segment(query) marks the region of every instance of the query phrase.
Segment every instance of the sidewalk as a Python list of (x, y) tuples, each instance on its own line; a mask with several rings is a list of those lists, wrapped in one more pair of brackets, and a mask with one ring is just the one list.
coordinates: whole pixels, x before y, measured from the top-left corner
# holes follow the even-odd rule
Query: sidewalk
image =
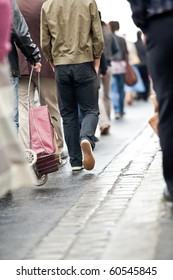
[(173, 243), (173, 233), (172, 204), (166, 203), (162, 200), (162, 193), (164, 186), (161, 164), (161, 155), (158, 138), (152, 131), (148, 125), (140, 134), (119, 153), (96, 179), (94, 183), (91, 183), (75, 205), (71, 208), (56, 226), (40, 242), (26, 259), (48, 259), (52, 260), (63, 259), (79, 260), (86, 259), (90, 260), (109, 259), (172, 259), (173, 255), (172, 247)]

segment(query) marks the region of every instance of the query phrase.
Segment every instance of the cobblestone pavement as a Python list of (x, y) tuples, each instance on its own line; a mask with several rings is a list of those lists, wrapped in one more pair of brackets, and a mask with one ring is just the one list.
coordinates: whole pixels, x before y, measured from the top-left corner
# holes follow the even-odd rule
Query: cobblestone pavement
[(97, 260), (102, 259), (164, 259), (173, 258), (173, 253), (171, 249), (173, 242), (172, 231), (173, 227), (172, 218), (172, 205), (165, 203), (162, 199), (162, 193), (164, 185), (161, 166), (161, 153), (158, 138), (147, 125), (142, 132), (118, 154), (97, 178), (94, 182), (89, 185), (86, 190), (75, 205), (71, 208), (55, 227), (40, 242), (26, 259), (47, 259), (52, 260), (63, 259), (61, 260), (70, 259), (72, 260), (79, 259)]

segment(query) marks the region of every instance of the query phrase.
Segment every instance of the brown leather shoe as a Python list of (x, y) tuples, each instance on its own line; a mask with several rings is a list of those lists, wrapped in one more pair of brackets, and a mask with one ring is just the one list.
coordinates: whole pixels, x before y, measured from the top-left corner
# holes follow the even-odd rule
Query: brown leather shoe
[(109, 131), (110, 125), (105, 125), (101, 127), (100, 126), (100, 131), (101, 135), (105, 135), (109, 134)]

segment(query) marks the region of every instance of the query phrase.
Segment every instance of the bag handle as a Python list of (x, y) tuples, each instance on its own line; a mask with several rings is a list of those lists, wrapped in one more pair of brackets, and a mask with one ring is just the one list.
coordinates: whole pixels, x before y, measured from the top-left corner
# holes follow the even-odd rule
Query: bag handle
[[(30, 98), (30, 94), (31, 82), (33, 74), (34, 67), (32, 66), (29, 78), (28, 89), (28, 107), (30, 108), (31, 107)], [(38, 73), (38, 86), (37, 91), (38, 89), (39, 102), (40, 100), (40, 87), (41, 89), (40, 83), (41, 85), (40, 80), (40, 73)]]

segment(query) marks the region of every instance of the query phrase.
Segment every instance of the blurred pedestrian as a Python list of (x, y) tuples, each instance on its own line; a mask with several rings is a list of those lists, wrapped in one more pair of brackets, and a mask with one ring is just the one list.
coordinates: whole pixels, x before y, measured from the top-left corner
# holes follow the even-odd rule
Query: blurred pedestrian
[[(88, 170), (94, 169), (95, 161), (92, 151), (95, 146), (94, 136), (98, 121), (99, 110), (98, 105), (98, 74), (101, 55), (103, 51), (104, 40), (99, 16), (97, 6), (95, 0), (68, 0), (64, 1), (48, 0), (43, 4), (41, 12), (41, 45), (44, 53), (47, 59), (55, 68), (55, 72), (59, 95), (58, 98), (61, 115), (63, 119), (63, 123), (65, 138), (69, 153), (71, 166), (73, 171), (81, 170), (83, 167)], [(82, 116), (82, 123), (80, 128), (78, 113), (78, 103)]]
[[(9, 0), (0, 0), (0, 61), (1, 65), (3, 64), (9, 51), (11, 47), (9, 40), (10, 36), (11, 17), (11, 1)], [(2, 83), (2, 78), (1, 81)], [(1, 79), (1, 75), (0, 77)]]
[(139, 31), (137, 31), (137, 40), (135, 43), (136, 48), (140, 62), (137, 66), (138, 68), (142, 79), (145, 87), (145, 91), (141, 93), (140, 92), (138, 93), (137, 91), (137, 99), (142, 99), (146, 101), (147, 101), (149, 96), (150, 90), (150, 83), (148, 69), (147, 61), (146, 48), (146, 44), (145, 44), (143, 39), (142, 38), (142, 33), (139, 29)]
[(30, 64), (34, 66), (34, 71), (39, 72), (41, 71), (41, 62), (40, 64), (41, 57), (40, 52), (37, 46), (33, 41), (30, 35), (28, 27), (20, 11), (16, 2), (16, 0), (12, 0), (13, 16), (12, 27), (11, 42), (12, 48), (10, 53), (9, 54), (9, 58), (11, 69), (12, 81), (14, 85), (15, 91), (15, 103), (13, 113), (13, 118), (15, 127), (18, 132), (19, 124), (18, 103), (18, 86), (20, 75), (18, 57), (16, 46), (18, 47), (25, 57)]
[(145, 35), (145, 39), (147, 46), (147, 51), (149, 70), (153, 83), (155, 92), (156, 92), (159, 106), (159, 123), (158, 127), (160, 140), (163, 156), (163, 174), (166, 182), (166, 186), (164, 190), (164, 196), (166, 200), (173, 202), (173, 126), (173, 80), (172, 76), (173, 46), (173, 29), (169, 27), (173, 25), (173, 0), (157, 1), (153, 0), (149, 1), (142, 0), (138, 2), (133, 0), (127, 0), (130, 2), (132, 11), (132, 16), (135, 23), (141, 29)]
[[(39, 91), (39, 99), (41, 105), (47, 105), (51, 116), (53, 116), (52, 121), (55, 129), (56, 135), (56, 142), (60, 152), (63, 155), (64, 142), (62, 130), (61, 116), (60, 115), (57, 98), (57, 91), (55, 79), (55, 74), (52, 69), (49, 63), (45, 58), (42, 52), (40, 45), (40, 13), (42, 5), (46, 0), (31, 0), (28, 2), (24, 0), (17, 0), (17, 2), (21, 12), (23, 15), (29, 28), (29, 30), (33, 40), (40, 50), (42, 59), (41, 61), (42, 65), (40, 76), (40, 84), (38, 84), (38, 76), (36, 73), (32, 75), (30, 97), (30, 101), (34, 106), (34, 100), (36, 91), (35, 90)], [(24, 56), (20, 52), (19, 57), (19, 62), (21, 78), (19, 84), (19, 117), (20, 123), (19, 134), (25, 147), (29, 147), (29, 139), (28, 116), (28, 99), (27, 101), (28, 93), (28, 89), (29, 77), (31, 70), (31, 65), (25, 60)]]
[(111, 63), (112, 69), (111, 93), (111, 97), (115, 114), (115, 118), (118, 119), (122, 118), (125, 114), (124, 109), (125, 91), (124, 89), (125, 81), (126, 63), (128, 59), (128, 52), (126, 42), (124, 38), (116, 34), (119, 30), (120, 29), (120, 25), (118, 21), (110, 21), (109, 23), (110, 27), (115, 39), (118, 44), (119, 49), (117, 53), (113, 55)]
[(132, 67), (137, 77), (137, 82), (132, 86), (125, 84), (125, 100), (128, 105), (132, 105), (137, 93), (143, 94), (145, 91), (145, 86), (140, 73), (138, 66), (140, 63), (140, 61), (135, 44), (134, 42), (127, 40), (126, 41), (127, 47), (129, 55), (128, 56), (128, 61), (129, 63)]
[[(102, 27), (103, 29), (103, 33), (105, 45), (104, 50), (104, 54), (106, 62), (107, 68), (106, 74), (101, 76), (100, 82), (99, 99), (99, 106), (100, 110), (99, 123), (100, 131), (101, 135), (105, 135), (109, 134), (110, 127), (111, 113), (111, 106), (110, 89), (112, 76), (111, 65), (111, 60), (113, 55), (118, 52), (118, 47), (113, 35), (108, 24), (101, 20)], [(100, 14), (100, 19), (101, 17), (101, 12)]]
[(13, 100), (14, 94), (12, 85), (10, 79), (10, 70), (7, 58), (10, 49), (11, 23), (11, 17), (12, 19), (11, 11), (12, 9), (10, 0), (0, 0), (0, 126), (1, 130), (0, 153), (1, 157), (0, 164), (0, 197), (4, 195), (9, 191), (16, 188), (32, 184), (32, 178), (31, 173), (28, 166), (25, 162), (23, 154), (19, 146), (18, 140), (13, 127), (12, 117), (13, 105)]

